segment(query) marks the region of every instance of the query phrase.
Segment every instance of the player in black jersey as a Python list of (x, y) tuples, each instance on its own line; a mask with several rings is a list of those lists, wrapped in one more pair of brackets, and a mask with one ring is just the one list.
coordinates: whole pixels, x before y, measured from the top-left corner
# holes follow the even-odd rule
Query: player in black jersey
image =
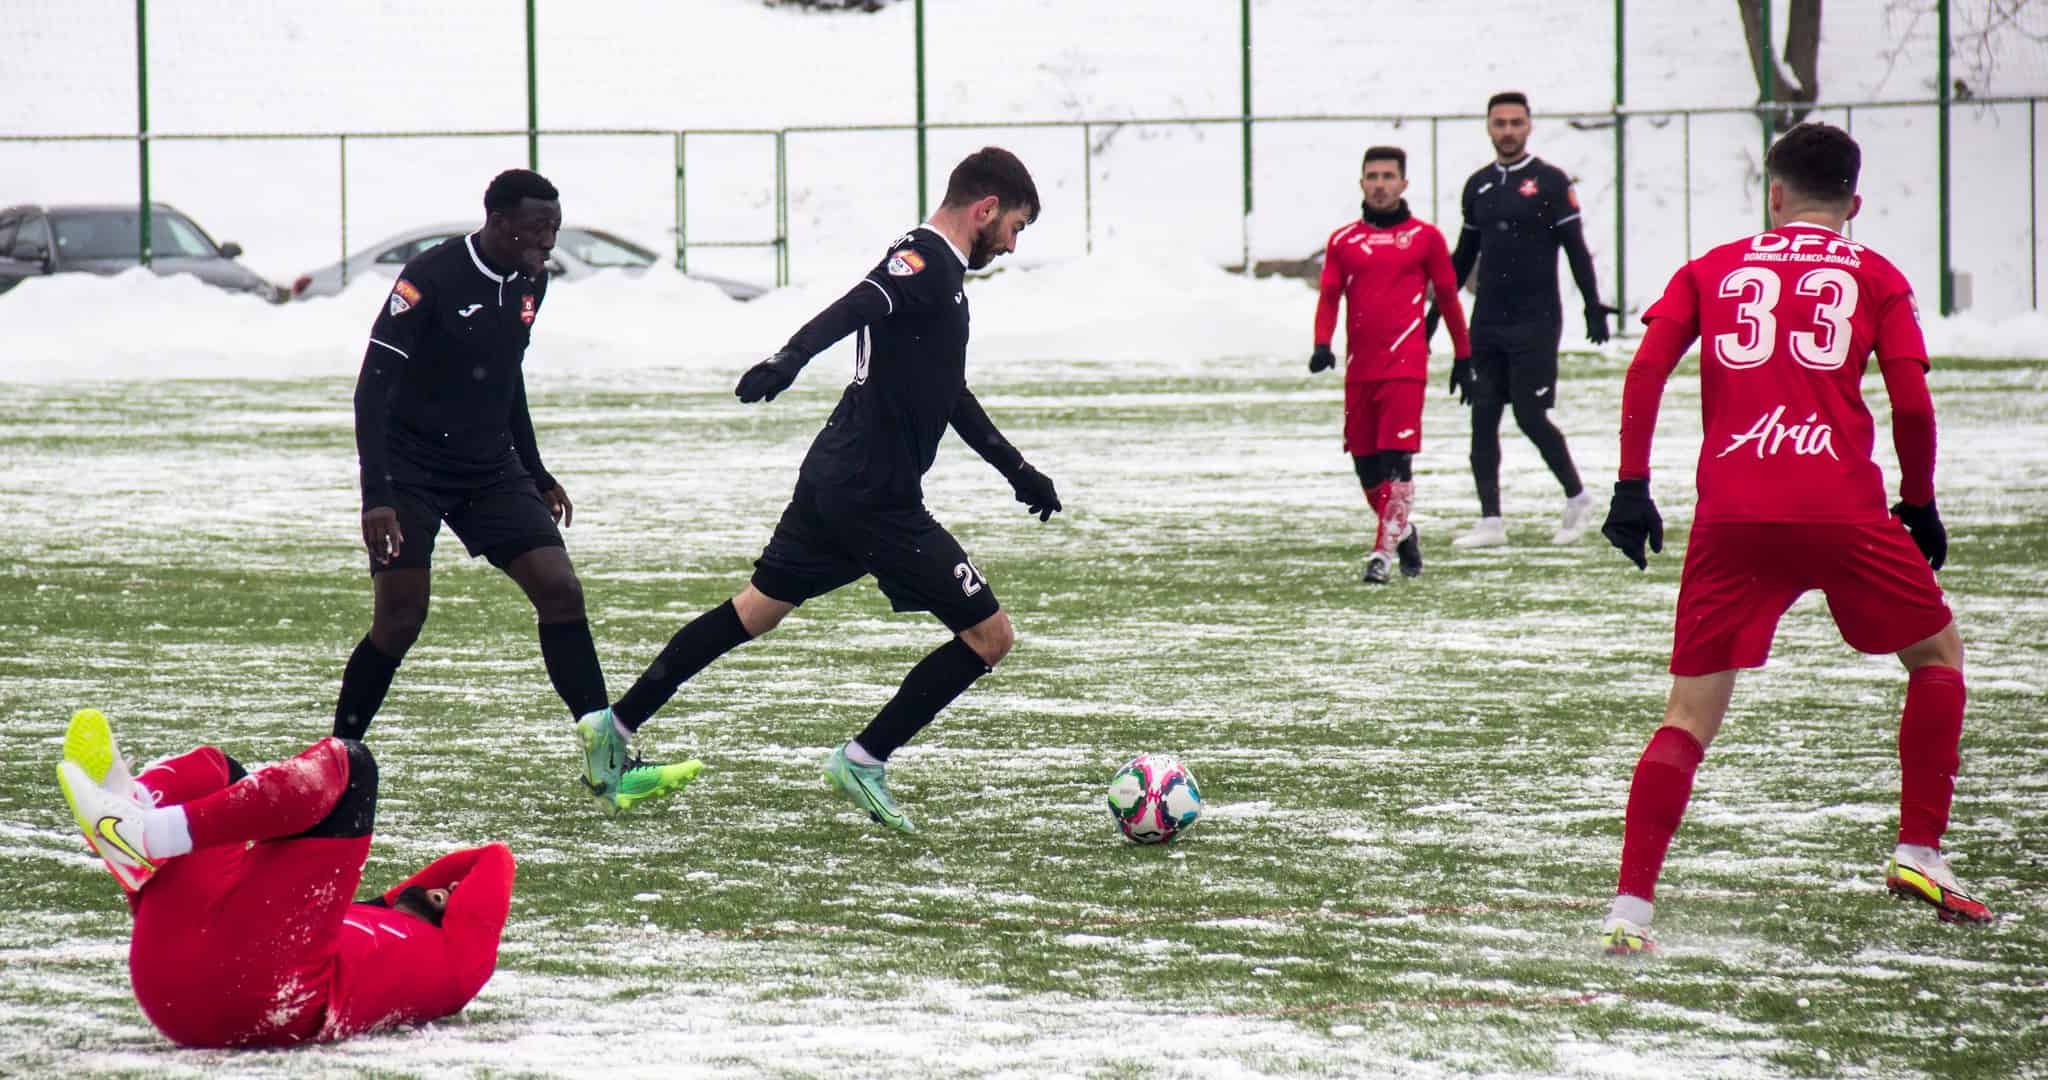
[(1607, 308), (1599, 299), (1598, 286), (1571, 180), (1562, 170), (1527, 153), (1530, 113), (1525, 95), (1512, 91), (1496, 94), (1488, 101), (1487, 126), (1497, 159), (1468, 178), (1462, 193), (1464, 225), (1451, 261), (1460, 283), (1476, 271), (1474, 311), (1471, 322), (1471, 364), (1454, 366), (1450, 388), (1473, 409), (1470, 457), (1482, 516), (1472, 531), (1452, 542), (1459, 547), (1495, 546), (1508, 542), (1499, 502), (1500, 426), (1503, 411), (1511, 406), (1518, 426), (1537, 448), (1564, 490), (1566, 505), (1552, 543), (1569, 545), (1585, 534), (1593, 502), (1581, 483), (1563, 435), (1546, 415), (1555, 399), (1562, 317), (1557, 276), (1557, 253), (1562, 247), (1584, 302), (1586, 338), (1595, 345), (1608, 341)]
[(893, 241), (879, 263), (856, 286), (800, 329), (780, 351), (743, 374), (735, 393), (745, 403), (774, 399), (813, 356), (849, 334), (858, 332), (854, 377), (804, 459), (794, 491), (745, 589), (681, 629), (626, 695), (578, 721), (586, 753), (586, 783), (596, 791), (611, 783), (628, 738), (694, 674), (728, 650), (771, 630), (799, 604), (872, 574), (896, 611), (931, 611), (956, 635), (913, 667), (894, 696), (860, 734), (827, 757), (824, 777), (877, 822), (905, 832), (915, 831), (886, 788), (883, 764), (943, 708), (1001, 660), (1013, 644), (1013, 630), (989, 583), (953, 537), (924, 509), (921, 482), (947, 426), (1009, 480), (1017, 499), (1045, 520), (1062, 507), (1053, 484), (1000, 434), (965, 382), (969, 313), (962, 276), (1015, 249), (1017, 236), (1040, 212), (1038, 193), (1025, 165), (1004, 149), (989, 147), (967, 157), (952, 172), (942, 205), (926, 223)]
[[(486, 223), (475, 233), (446, 241), (408, 261), (374, 324), (354, 398), (362, 493), (362, 535), (370, 557), (374, 595), (373, 624), (347, 662), (336, 707), (333, 735), (361, 740), (428, 615), (431, 559), (439, 527), (445, 520), (472, 556), (483, 556), (517, 582), (535, 608), (544, 666), (573, 717), (604, 706), (608, 696), (585, 612), (583, 592), (556, 525), (572, 524), (572, 500), (540, 461), (521, 369), (533, 322), (548, 290), (545, 264), (562, 221), (557, 189), (537, 173), (516, 168), (495, 176), (485, 192)], [(680, 787), (687, 766), (639, 766), (627, 793), (634, 801)]]

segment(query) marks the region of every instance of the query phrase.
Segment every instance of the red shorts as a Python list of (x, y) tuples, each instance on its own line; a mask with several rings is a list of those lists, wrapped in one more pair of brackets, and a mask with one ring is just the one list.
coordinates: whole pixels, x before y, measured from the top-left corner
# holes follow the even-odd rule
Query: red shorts
[(1345, 385), (1344, 450), (1355, 457), (1380, 451), (1404, 451), (1412, 453), (1419, 450), (1425, 384), (1419, 380), (1390, 379), (1373, 381), (1347, 381)]
[(1695, 525), (1691, 533), (1680, 584), (1670, 672), (1678, 676), (1699, 676), (1765, 664), (1779, 618), (1802, 594), (1816, 588), (1823, 592), (1840, 633), (1850, 646), (1866, 654), (1894, 653), (1943, 630), (1953, 618), (1927, 561), (1898, 521), (1863, 523), (1735, 523)]

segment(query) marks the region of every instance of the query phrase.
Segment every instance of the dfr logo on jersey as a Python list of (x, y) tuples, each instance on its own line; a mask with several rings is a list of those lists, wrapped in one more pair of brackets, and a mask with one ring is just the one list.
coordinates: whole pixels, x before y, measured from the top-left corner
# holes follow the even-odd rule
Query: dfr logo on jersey
[(523, 324), (530, 326), (534, 320), (536, 313), (536, 302), (533, 294), (522, 295), (520, 317)]
[(887, 272), (892, 276), (911, 276), (922, 271), (926, 264), (922, 257), (916, 251), (907, 249), (893, 254), (887, 264)]
[(1532, 177), (1524, 180), (1517, 189), (1519, 194), (1525, 197), (1532, 197), (1538, 194), (1539, 188), (1536, 180)]
[(1818, 413), (1810, 414), (1804, 422), (1788, 425), (1781, 422), (1786, 408), (1780, 404), (1771, 413), (1760, 416), (1746, 432), (1735, 435), (1717, 457), (1724, 457), (1748, 447), (1752, 448), (1758, 460), (1777, 455), (1781, 448), (1796, 456), (1827, 456), (1839, 460), (1832, 446), (1832, 427), (1825, 423), (1817, 423)]
[(401, 277), (397, 282), (389, 300), (389, 312), (394, 317), (404, 313), (420, 302), (421, 294), (417, 287)]

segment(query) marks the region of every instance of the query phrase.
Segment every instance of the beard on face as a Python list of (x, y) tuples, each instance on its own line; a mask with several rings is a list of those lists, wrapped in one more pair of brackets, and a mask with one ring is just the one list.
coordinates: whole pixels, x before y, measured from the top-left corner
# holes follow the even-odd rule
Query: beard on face
[(976, 232), (969, 252), (968, 269), (980, 269), (986, 267), (996, 255), (996, 230), (999, 222), (993, 222)]

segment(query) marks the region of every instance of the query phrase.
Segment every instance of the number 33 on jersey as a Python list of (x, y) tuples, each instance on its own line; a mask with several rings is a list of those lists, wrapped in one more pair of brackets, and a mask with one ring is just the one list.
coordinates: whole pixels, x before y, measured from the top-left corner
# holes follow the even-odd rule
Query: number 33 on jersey
[(1700, 343), (1704, 440), (1698, 474), (1701, 519), (1861, 520), (1884, 506), (1883, 478), (1872, 458), (1874, 429), (1859, 387), (1870, 358), (1927, 361), (1911, 286), (1888, 259), (1824, 226), (1795, 222), (1714, 249), (1680, 269), (1644, 320), (1668, 319)]

